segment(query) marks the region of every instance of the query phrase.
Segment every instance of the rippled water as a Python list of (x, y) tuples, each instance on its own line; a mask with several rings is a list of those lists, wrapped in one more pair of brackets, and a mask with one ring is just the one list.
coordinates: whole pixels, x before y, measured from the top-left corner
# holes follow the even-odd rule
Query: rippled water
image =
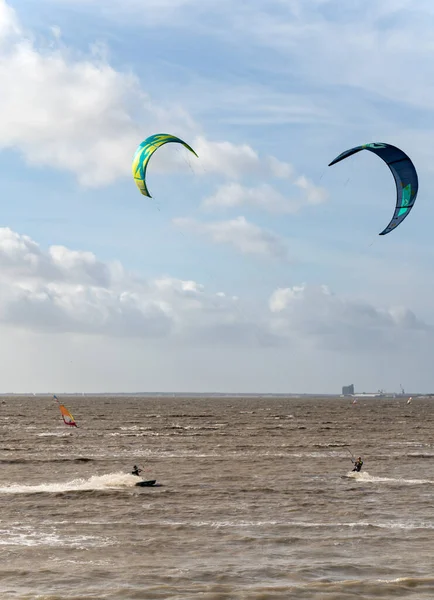
[[(434, 599), (434, 437), (433, 400), (416, 399), (408, 406), (405, 399), (366, 399), (353, 404), (348, 399), (212, 398), (62, 397), (81, 427), (72, 430), (63, 425), (56, 403), (52, 399), (12, 397), (0, 401), (0, 599), (13, 599), (151, 599), (256, 600), (283, 599), (330, 600), (395, 598)], [(135, 488), (137, 478), (128, 473), (134, 463), (145, 466), (145, 478), (156, 478), (160, 485), (153, 488)], [(361, 474), (353, 474), (349, 451), (364, 458), (365, 464)]]

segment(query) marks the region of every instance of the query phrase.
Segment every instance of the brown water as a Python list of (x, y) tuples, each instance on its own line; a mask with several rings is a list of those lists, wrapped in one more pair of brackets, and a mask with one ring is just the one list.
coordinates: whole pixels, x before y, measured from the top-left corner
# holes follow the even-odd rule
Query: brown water
[[(77, 430), (65, 427), (53, 399), (13, 397), (0, 402), (0, 599), (46, 599), (142, 599), (261, 600), (276, 599), (331, 600), (395, 598), (434, 599), (434, 432), (433, 401), (416, 399), (408, 406), (405, 399), (365, 399), (354, 405), (347, 399), (238, 398), (226, 399), (62, 397), (81, 427)], [(129, 474), (134, 462), (145, 467), (144, 478), (156, 478), (161, 487), (136, 488), (137, 478)], [(360, 474), (353, 474), (349, 450), (366, 462)]]

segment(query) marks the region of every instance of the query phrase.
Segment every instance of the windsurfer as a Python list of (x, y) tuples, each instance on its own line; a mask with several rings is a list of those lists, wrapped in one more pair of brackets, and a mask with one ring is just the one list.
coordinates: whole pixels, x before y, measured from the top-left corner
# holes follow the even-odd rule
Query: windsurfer
[(139, 476), (139, 475), (142, 471), (142, 469), (139, 469), (138, 466), (134, 465), (132, 472), (133, 475)]

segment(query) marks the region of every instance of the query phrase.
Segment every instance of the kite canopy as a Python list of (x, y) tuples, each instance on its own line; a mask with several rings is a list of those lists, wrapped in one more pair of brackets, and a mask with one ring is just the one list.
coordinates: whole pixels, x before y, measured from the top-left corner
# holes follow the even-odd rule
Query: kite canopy
[(135, 182), (139, 190), (144, 196), (151, 197), (146, 184), (146, 172), (148, 163), (153, 153), (161, 146), (167, 143), (172, 142), (180, 143), (197, 156), (196, 152), (185, 142), (179, 138), (170, 134), (154, 134), (145, 139), (138, 147), (133, 158), (132, 171)]
[(368, 150), (376, 154), (385, 161), (394, 176), (397, 192), (397, 198), (395, 210), (391, 220), (387, 226), (379, 235), (385, 235), (394, 229), (407, 217), (415, 202), (418, 190), (418, 178), (417, 173), (413, 164), (409, 157), (400, 149), (392, 145), (385, 143), (370, 143), (347, 150), (334, 159), (328, 166), (331, 166), (352, 155), (364, 149)]

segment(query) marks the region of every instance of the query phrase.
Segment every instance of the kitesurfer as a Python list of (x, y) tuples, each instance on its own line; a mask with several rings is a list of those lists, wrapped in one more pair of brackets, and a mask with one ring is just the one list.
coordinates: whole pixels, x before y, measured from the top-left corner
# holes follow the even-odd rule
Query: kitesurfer
[(363, 465), (363, 462), (360, 456), (354, 463), (354, 467), (353, 471), (360, 472)]
[(142, 469), (139, 469), (138, 466), (134, 465), (132, 472), (133, 475), (139, 476), (139, 475), (142, 471)]

